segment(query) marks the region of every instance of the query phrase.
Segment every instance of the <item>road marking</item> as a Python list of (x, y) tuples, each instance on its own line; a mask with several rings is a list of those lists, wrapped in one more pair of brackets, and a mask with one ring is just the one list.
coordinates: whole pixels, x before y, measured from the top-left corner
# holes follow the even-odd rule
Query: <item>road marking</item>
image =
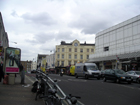
[(25, 77), (33, 83), (34, 83), (34, 81), (30, 79), (26, 74)]
[(86, 82), (88, 80), (79, 80), (71, 79), (67, 79), (70, 81), (75, 81), (82, 82)]
[(139, 88), (133, 87), (122, 85), (117, 84), (117, 86), (120, 86), (132, 89), (136, 89), (140, 90)]

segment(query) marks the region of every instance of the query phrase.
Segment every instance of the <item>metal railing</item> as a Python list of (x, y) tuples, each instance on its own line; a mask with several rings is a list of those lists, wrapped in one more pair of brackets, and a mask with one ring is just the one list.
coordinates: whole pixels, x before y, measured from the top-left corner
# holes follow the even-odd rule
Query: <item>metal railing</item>
[[(42, 82), (44, 85), (44, 92), (41, 94), (43, 94), (42, 99), (43, 97), (45, 101), (47, 101), (46, 97), (48, 97), (48, 91), (49, 89), (57, 91), (52, 95), (50, 96), (56, 95), (54, 96), (58, 98), (58, 100), (60, 100), (62, 104), (60, 105), (84, 105), (79, 103), (78, 104), (77, 98), (81, 98), (77, 96), (66, 95), (62, 90), (57, 84), (57, 80), (55, 80), (57, 79), (53, 80), (47, 75), (49, 74), (46, 74), (40, 70), (37, 70), (36, 75), (37, 80), (39, 80), (41, 84)], [(50, 105), (54, 105), (56, 104), (52, 104)], [(48, 105), (50, 104), (45, 104)]]

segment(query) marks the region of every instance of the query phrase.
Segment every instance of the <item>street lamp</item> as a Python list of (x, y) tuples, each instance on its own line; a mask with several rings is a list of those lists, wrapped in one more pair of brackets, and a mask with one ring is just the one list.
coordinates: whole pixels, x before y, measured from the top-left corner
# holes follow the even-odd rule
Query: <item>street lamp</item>
[(18, 44), (16, 43), (18, 42), (13, 42), (9, 41), (12, 43)]
[(15, 42), (9, 41), (12, 43), (17, 44), (17, 42)]

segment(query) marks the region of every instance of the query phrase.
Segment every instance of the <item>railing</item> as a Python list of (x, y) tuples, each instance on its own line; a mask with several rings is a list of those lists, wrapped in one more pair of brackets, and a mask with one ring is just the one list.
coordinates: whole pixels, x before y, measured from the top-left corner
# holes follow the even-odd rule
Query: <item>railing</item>
[[(36, 73), (37, 82), (38, 80), (39, 82), (37, 83), (42, 84), (40, 83), (44, 84), (43, 87), (43, 91), (40, 93), (38, 93), (42, 95), (39, 97), (44, 98), (45, 104), (48, 105), (82, 105), (84, 105), (78, 102), (80, 101), (77, 101), (77, 98), (81, 98), (77, 96), (72, 96), (71, 94), (67, 95), (63, 92), (61, 88), (57, 85), (57, 81), (56, 79), (54, 80), (51, 79), (48, 75), (43, 72), (38, 70)], [(53, 101), (57, 101), (56, 100), (60, 103), (59, 104), (55, 103), (55, 104), (54, 103)], [(51, 104), (48, 104), (48, 102), (49, 100)], [(36, 99), (37, 101), (37, 96), (38, 94), (37, 92)], [(51, 98), (51, 99), (48, 98), (52, 97)], [(38, 87), (40, 87), (39, 85)], [(51, 94), (50, 92), (51, 90)]]

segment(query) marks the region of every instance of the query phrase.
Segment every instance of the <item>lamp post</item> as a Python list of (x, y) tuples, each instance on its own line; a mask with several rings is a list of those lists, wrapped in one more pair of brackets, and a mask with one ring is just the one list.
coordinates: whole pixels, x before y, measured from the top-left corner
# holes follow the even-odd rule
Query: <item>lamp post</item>
[(9, 41), (12, 43), (17, 44), (17, 42), (15, 42)]

